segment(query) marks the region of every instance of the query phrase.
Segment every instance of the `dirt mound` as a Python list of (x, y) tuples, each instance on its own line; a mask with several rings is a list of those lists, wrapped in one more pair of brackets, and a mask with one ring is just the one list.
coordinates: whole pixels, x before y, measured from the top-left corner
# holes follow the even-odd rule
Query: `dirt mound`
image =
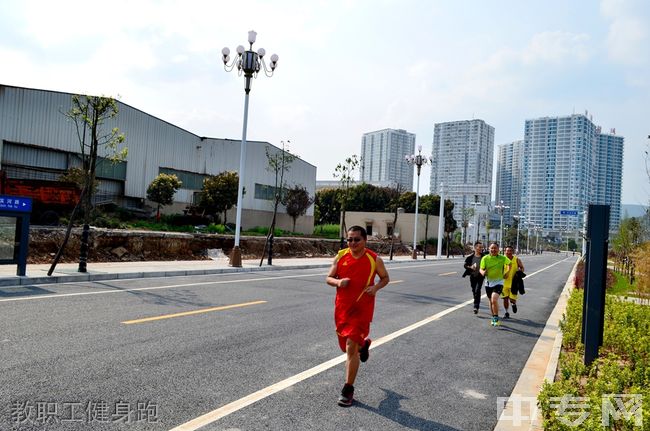
[[(228, 255), (234, 245), (234, 236), (211, 234), (197, 234), (105, 229), (91, 227), (89, 238), (89, 262), (200, 260), (209, 259), (209, 250), (220, 250)], [(323, 257), (334, 256), (340, 248), (340, 241), (317, 238), (307, 238), (281, 237), (274, 240), (273, 249), (273, 257)], [(65, 236), (65, 228), (31, 227), (30, 232), (30, 240), (28, 258), (28, 263), (51, 263)], [(264, 248), (265, 238), (241, 236), (240, 241), (242, 257), (246, 259), (261, 258)], [(74, 228), (60, 262), (74, 263), (78, 261), (82, 228)], [(384, 241), (369, 241), (367, 246), (382, 255), (388, 255), (391, 245)], [(397, 255), (411, 254), (410, 249), (401, 244), (395, 244), (393, 252)]]

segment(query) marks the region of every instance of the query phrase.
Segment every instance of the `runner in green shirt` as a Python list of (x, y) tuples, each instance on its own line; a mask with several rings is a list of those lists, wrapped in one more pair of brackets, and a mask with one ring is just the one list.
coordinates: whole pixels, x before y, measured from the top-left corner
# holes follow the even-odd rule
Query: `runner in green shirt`
[(496, 242), (492, 242), (489, 247), (489, 254), (483, 257), (480, 264), (480, 273), (485, 276), (486, 284), (486, 293), (490, 302), (492, 314), (491, 326), (497, 326), (500, 324), (498, 315), (499, 313), (499, 306), (498, 301), (503, 289), (504, 282), (504, 278), (508, 276), (511, 262), (507, 257), (499, 254), (499, 246)]

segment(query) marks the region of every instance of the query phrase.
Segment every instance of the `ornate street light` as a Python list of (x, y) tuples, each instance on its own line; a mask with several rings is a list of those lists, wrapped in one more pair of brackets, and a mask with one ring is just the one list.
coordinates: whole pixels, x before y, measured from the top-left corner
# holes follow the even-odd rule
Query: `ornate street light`
[(503, 244), (503, 213), (505, 209), (509, 209), (510, 207), (504, 204), (503, 199), (502, 201), (501, 199), (500, 204), (495, 205), (495, 208), (499, 211), (500, 215), (500, 238), (499, 243), (500, 247), (505, 247), (505, 244)]
[(415, 165), (417, 168), (417, 179), (416, 196), (415, 219), (414, 228), (413, 249), (412, 258), (417, 260), (417, 232), (418, 218), (419, 196), (419, 189), (420, 175), (421, 167), (426, 164), (431, 162), (431, 159), (421, 155), (422, 146), (420, 144), (418, 147), (418, 155), (405, 155), (405, 161), (410, 165)]
[(252, 30), (248, 32), (249, 51), (240, 45), (236, 48), (237, 55), (230, 64), (230, 50), (227, 46), (222, 49), (222, 60), (224, 64), (224, 69), (229, 72), (236, 68), (239, 76), (244, 75), (245, 79), (245, 100), (242, 139), (240, 151), (240, 159), (237, 203), (236, 210), (236, 221), (235, 240), (234, 247), (230, 256), (230, 266), (237, 267), (241, 267), (241, 253), (239, 245), (240, 241), (241, 219), (242, 201), (244, 184), (244, 174), (246, 147), (246, 138), (248, 114), (249, 95), (251, 86), (251, 78), (256, 78), (261, 69), (268, 77), (272, 76), (277, 64), (279, 58), (276, 53), (271, 56), (269, 65), (265, 64), (264, 57), (266, 53), (264, 49), (260, 48), (257, 52), (253, 51), (253, 44), (255, 43), (257, 33)]

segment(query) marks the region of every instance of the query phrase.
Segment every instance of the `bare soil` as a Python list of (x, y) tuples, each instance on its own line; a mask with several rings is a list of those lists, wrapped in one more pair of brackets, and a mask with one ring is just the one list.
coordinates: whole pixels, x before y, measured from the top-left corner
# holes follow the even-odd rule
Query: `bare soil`
[[(234, 237), (228, 235), (140, 231), (96, 228), (90, 228), (88, 262), (203, 260), (209, 259), (209, 250), (220, 250), (225, 254), (229, 254), (234, 244)], [(294, 257), (323, 257), (334, 256), (340, 248), (340, 241), (320, 238), (296, 237), (282, 237), (274, 239), (273, 250), (273, 258)], [(31, 227), (30, 232), (30, 240), (28, 256), (28, 263), (51, 263), (65, 237), (65, 228)], [(254, 237), (242, 236), (239, 241), (243, 259), (261, 258), (264, 250), (265, 237)], [(74, 228), (60, 262), (65, 263), (73, 263), (78, 261), (82, 232), (81, 228)], [(374, 241), (370, 240), (367, 246), (382, 255), (389, 254), (390, 244), (386, 241)], [(394, 255), (407, 255), (412, 252), (409, 248), (397, 242), (394, 246)]]

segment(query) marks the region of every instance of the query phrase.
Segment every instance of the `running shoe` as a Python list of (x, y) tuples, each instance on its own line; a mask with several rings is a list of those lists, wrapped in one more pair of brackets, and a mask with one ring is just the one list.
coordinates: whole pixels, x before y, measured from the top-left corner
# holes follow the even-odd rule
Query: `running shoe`
[(348, 407), (353, 404), (354, 386), (346, 383), (344, 386), (338, 399), (338, 405), (344, 407)]
[(517, 305), (513, 303), (512, 306), (513, 313), (515, 313), (516, 315), (517, 311)]
[(474, 308), (473, 311), (474, 314), (477, 314), (479, 310), (478, 308)]
[(504, 316), (504, 319), (506, 319), (510, 318), (510, 315), (507, 311)]
[(371, 344), (372, 340), (368, 338), (368, 339), (365, 340), (364, 348), (363, 346), (359, 351), (360, 359), (361, 362), (365, 362), (368, 360), (369, 356), (369, 348)]
[(500, 320), (497, 318), (496, 317), (494, 324), (495, 328), (496, 326), (500, 326), (501, 324)]
[(491, 326), (496, 326), (496, 319), (493, 317), (491, 320)]

